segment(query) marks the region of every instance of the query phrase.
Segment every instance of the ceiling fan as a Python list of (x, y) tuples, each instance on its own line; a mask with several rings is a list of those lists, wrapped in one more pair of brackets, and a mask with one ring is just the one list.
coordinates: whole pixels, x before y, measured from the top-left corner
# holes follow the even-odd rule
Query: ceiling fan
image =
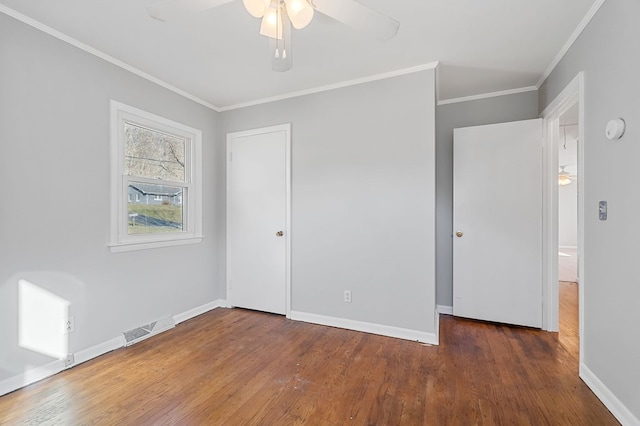
[[(393, 19), (354, 0), (243, 0), (244, 7), (252, 16), (262, 19), (260, 34), (269, 38), (272, 57), (272, 69), (276, 71), (286, 71), (292, 68), (291, 28), (302, 29), (310, 23), (316, 11), (328, 16), (355, 29), (365, 32), (377, 39), (384, 41), (392, 38), (398, 33), (399, 23)], [(163, 22), (179, 20), (190, 14), (214, 8), (237, 0), (165, 0), (147, 7), (150, 16)]]
[(565, 168), (570, 166), (564, 165), (563, 166), (559, 166), (560, 169), (558, 175), (558, 182), (559, 186), (564, 186), (568, 185), (574, 180), (577, 178), (577, 175), (571, 174), (567, 171), (566, 172)]

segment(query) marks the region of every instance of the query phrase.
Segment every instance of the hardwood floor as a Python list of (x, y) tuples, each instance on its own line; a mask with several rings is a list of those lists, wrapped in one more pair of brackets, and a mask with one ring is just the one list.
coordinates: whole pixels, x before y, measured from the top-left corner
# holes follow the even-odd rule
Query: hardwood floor
[(619, 424), (578, 377), (577, 338), (576, 285), (561, 284), (561, 298), (566, 305), (561, 316), (561, 334), (441, 316), (440, 346), (428, 346), (413, 342), (287, 320), (279, 316), (242, 310), (218, 309), (188, 321), (169, 331), (128, 348), (120, 349), (0, 398), (0, 424), (211, 425), (344, 425), (600, 425)]

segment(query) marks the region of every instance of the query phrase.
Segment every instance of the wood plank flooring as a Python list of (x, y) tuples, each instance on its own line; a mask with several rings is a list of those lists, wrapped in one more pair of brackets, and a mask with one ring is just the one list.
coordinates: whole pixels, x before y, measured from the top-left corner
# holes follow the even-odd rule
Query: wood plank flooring
[(611, 425), (619, 424), (578, 377), (577, 340), (577, 285), (562, 283), (561, 298), (566, 305), (560, 318), (562, 331), (558, 334), (441, 316), (440, 346), (428, 346), (413, 342), (287, 320), (279, 316), (242, 310), (217, 309), (186, 322), (169, 331), (128, 348), (120, 349), (0, 398), (0, 424), (211, 425)]

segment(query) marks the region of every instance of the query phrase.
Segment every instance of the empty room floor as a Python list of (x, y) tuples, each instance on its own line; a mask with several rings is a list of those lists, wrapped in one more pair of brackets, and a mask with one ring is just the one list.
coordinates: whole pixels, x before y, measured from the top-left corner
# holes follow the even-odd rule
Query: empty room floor
[(616, 425), (616, 420), (578, 377), (577, 285), (561, 283), (561, 333), (555, 333), (442, 316), (439, 347), (409, 341), (287, 320), (280, 316), (237, 309), (216, 309), (179, 325), (173, 329), (128, 348), (120, 349), (0, 398), (0, 424), (211, 425), (292, 425), (299, 424), (322, 425), (461, 425), (484, 424), (534, 425), (545, 424), (570, 425)]

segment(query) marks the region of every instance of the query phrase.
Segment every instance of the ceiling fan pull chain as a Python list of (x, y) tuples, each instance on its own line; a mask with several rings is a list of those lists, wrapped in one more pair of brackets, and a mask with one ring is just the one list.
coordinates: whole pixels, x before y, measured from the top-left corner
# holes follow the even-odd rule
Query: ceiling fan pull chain
[(287, 55), (286, 50), (286, 42), (285, 38), (286, 36), (284, 28), (284, 23), (283, 19), (289, 19), (288, 17), (288, 13), (284, 13), (285, 17), (282, 17), (284, 10), (286, 6), (284, 1), (282, 0), (277, 0), (280, 2), (280, 6), (279, 11), (282, 18), (280, 21), (282, 26), (282, 60), (286, 59)]
[(279, 47), (279, 37), (278, 37), (281, 31), (282, 31), (279, 25), (282, 21), (281, 22), (282, 17), (281, 6), (281, 0), (277, 0), (276, 19), (276, 45), (275, 58), (278, 59), (280, 58)]

